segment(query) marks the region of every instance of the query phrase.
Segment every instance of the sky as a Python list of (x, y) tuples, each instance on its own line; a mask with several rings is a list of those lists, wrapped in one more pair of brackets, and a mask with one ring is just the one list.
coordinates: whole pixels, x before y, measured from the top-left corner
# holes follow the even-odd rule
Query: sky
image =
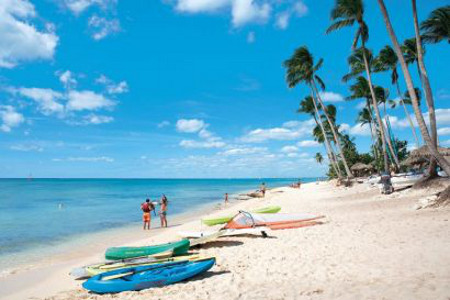
[[(310, 93), (305, 85), (290, 89), (286, 85), (283, 63), (298, 47), (306, 45), (317, 60), (323, 57), (324, 63), (319, 74), (328, 86), (322, 97), (328, 103), (337, 106), (338, 121), (342, 129), (354, 137), (359, 150), (363, 152), (370, 150), (370, 131), (354, 122), (363, 100), (344, 101), (349, 94), (348, 85), (340, 80), (349, 70), (346, 60), (350, 54), (354, 27), (326, 35), (325, 30), (330, 23), (329, 14), (335, 1), (289, 0), (149, 0), (145, 1), (105, 0), (0, 0), (0, 177), (77, 177), (130, 178), (231, 178), (254, 177), (310, 177), (323, 176), (327, 169), (326, 163), (318, 164), (313, 157), (319, 152), (326, 157), (323, 146), (315, 143), (311, 133), (314, 122), (309, 116), (296, 113), (299, 102)], [(427, 45), (425, 61), (434, 93), (441, 145), (450, 145), (450, 100), (448, 43)], [(410, 0), (385, 0), (399, 41), (414, 36)], [(365, 1), (365, 17), (370, 31), (368, 45), (375, 53), (390, 42), (376, 1)], [(415, 145), (402, 107), (388, 110), (395, 136)], [(419, 20), (425, 19), (433, 9), (449, 4), (446, 0), (418, 1)], [(389, 74), (374, 74), (373, 83), (391, 89), (391, 99), (398, 97), (390, 84)], [(420, 85), (415, 66), (410, 67), (416, 86)], [(406, 90), (401, 77), (401, 89)]]

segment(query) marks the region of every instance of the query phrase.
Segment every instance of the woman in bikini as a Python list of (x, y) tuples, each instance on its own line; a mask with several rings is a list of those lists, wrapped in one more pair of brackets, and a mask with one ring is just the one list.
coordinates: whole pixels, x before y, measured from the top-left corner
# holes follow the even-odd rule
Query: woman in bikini
[(161, 227), (167, 227), (167, 209), (168, 201), (167, 197), (163, 194), (160, 204), (160, 212), (159, 212), (161, 223)]

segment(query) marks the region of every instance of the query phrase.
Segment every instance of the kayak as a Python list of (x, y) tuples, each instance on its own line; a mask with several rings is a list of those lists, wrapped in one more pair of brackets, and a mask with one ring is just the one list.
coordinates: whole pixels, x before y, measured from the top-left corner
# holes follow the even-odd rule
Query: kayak
[(101, 294), (108, 293), (116, 293), (126, 291), (137, 291), (154, 287), (159, 287), (179, 282), (185, 280), (209, 270), (215, 263), (215, 258), (207, 258), (200, 260), (191, 262), (187, 261), (183, 261), (163, 264), (159, 264), (148, 266), (141, 266), (121, 269), (100, 274), (93, 277), (84, 282), (82, 286), (86, 289), (93, 292)]
[(85, 268), (87, 275), (86, 277), (91, 277), (102, 273), (111, 271), (119, 269), (134, 267), (139, 266), (146, 266), (151, 265), (168, 263), (182, 261), (192, 261), (200, 259), (198, 255), (184, 255), (182, 256), (173, 257), (167, 258), (159, 259), (151, 261), (140, 261), (137, 259), (133, 262), (124, 262), (126, 263), (118, 262), (113, 262), (109, 264), (101, 264), (86, 266)]
[(176, 256), (185, 254), (189, 250), (190, 244), (189, 240), (182, 240), (165, 244), (137, 247), (112, 247), (107, 249), (105, 254), (105, 258), (111, 260), (116, 260), (143, 256), (152, 255), (163, 252), (173, 250), (173, 255)]
[(214, 241), (215, 240), (221, 236), (223, 232), (221, 231), (215, 231), (217, 232), (212, 232), (209, 234), (204, 235), (196, 238), (191, 238), (190, 241), (190, 245), (191, 247), (203, 244)]
[[(205, 225), (210, 226), (212, 226), (220, 224), (224, 224), (230, 221), (234, 216), (228, 216), (224, 217), (221, 217), (209, 219), (203, 219), (202, 221)], [(254, 213), (276, 213), (280, 211), (282, 207), (278, 206), (270, 206), (262, 208), (251, 211)]]
[(185, 238), (191, 239), (191, 246), (194, 240), (199, 238), (209, 237), (217, 233), (220, 233), (219, 237), (224, 237), (244, 235), (262, 235), (262, 232), (268, 232), (272, 228), (261, 226), (253, 228), (233, 229), (223, 229), (216, 231), (188, 231), (178, 232), (178, 236)]
[(170, 258), (173, 256), (173, 250), (163, 252), (156, 254), (147, 256), (137, 257), (110, 261), (99, 262), (95, 264), (88, 265), (80, 267), (74, 268), (69, 274), (77, 279), (81, 278), (90, 277), (102, 272), (96, 272), (92, 270), (99, 268), (106, 269), (110, 268), (114, 269), (116, 265), (117, 266), (121, 265), (125, 266), (129, 266), (150, 263), (155, 263), (162, 260)]

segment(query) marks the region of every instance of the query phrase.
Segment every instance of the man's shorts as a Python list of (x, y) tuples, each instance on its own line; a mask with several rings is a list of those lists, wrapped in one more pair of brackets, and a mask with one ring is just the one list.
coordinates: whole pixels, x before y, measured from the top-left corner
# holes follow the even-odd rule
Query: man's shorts
[(143, 221), (146, 222), (150, 222), (150, 212), (144, 212), (143, 215)]

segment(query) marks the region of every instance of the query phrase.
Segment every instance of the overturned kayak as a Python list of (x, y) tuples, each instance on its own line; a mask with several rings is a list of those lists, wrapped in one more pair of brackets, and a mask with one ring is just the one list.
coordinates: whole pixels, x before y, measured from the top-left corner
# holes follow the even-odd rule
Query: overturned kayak
[(93, 292), (101, 294), (106, 293), (114, 293), (126, 291), (137, 291), (154, 287), (159, 287), (179, 282), (185, 280), (209, 270), (215, 263), (215, 258), (208, 258), (191, 262), (187, 261), (183, 261), (163, 264), (159, 264), (148, 266), (142, 266), (130, 268), (126, 268), (100, 274), (95, 276), (84, 282), (82, 286), (86, 289)]
[(137, 247), (112, 247), (107, 249), (105, 254), (105, 258), (111, 260), (116, 260), (137, 257), (152, 255), (163, 252), (169, 251), (173, 251), (173, 255), (176, 256), (185, 254), (189, 250), (190, 244), (189, 240), (182, 240), (178, 241), (165, 244), (147, 246)]
[[(218, 225), (220, 224), (224, 224), (230, 221), (233, 217), (234, 216), (224, 216), (226, 217), (222, 217), (207, 219), (203, 219), (202, 221), (205, 225), (210, 226)], [(262, 208), (251, 211), (254, 213), (276, 213), (280, 211), (282, 207), (278, 206), (270, 206)]]
[(219, 233), (219, 237), (239, 236), (242, 235), (265, 235), (262, 233), (270, 231), (269, 227), (260, 226), (252, 228), (234, 229), (223, 229), (215, 231), (190, 231), (178, 232), (178, 236), (185, 238), (191, 239), (191, 245), (196, 239), (207, 238), (215, 234)]

